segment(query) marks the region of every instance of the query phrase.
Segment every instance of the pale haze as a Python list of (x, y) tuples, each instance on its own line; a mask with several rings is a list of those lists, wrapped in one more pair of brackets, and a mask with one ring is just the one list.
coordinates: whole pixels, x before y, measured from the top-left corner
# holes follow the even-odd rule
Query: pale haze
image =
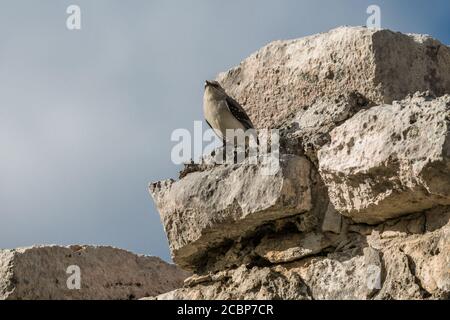
[[(12, 248), (37, 244), (92, 244), (117, 246), (139, 253), (170, 259), (167, 241), (155, 207), (147, 191), (148, 182), (176, 177), (180, 168), (171, 162), (170, 152), (174, 144), (170, 139), (171, 132), (179, 127), (193, 130), (194, 120), (202, 120), (203, 81), (232, 67), (264, 45), (274, 40), (295, 38), (326, 31), (341, 25), (366, 25), (366, 8), (374, 3), (381, 7), (382, 27), (404, 32), (430, 34), (446, 44), (450, 43), (450, 5), (448, 1), (264, 1), (258, 0), (236, 1), (200, 0), (183, 1), (57, 0), (0, 0), (0, 248)], [(74, 3), (81, 8), (82, 30), (70, 32), (66, 27), (66, 8)]]

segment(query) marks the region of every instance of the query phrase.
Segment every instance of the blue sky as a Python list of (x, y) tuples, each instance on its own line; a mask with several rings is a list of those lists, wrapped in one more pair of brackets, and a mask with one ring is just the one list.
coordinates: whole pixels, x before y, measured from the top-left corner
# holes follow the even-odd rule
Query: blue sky
[[(113, 245), (139, 253), (155, 255), (170, 259), (166, 238), (153, 202), (147, 192), (147, 182), (176, 177), (179, 168), (170, 162), (170, 133), (177, 128), (193, 128), (193, 121), (202, 119), (202, 99), (203, 81), (235, 65), (259, 48), (273, 40), (295, 38), (326, 31), (340, 25), (364, 25), (367, 19), (366, 8), (371, 4), (380, 5), (382, 14), (382, 27), (404, 32), (430, 34), (446, 44), (450, 44), (450, 3), (446, 1), (344, 1), (275, 1), (163, 0), (159, 1), (125, 0), (39, 0), (0, 0), (0, 249), (39, 244), (64, 244), (80, 243)], [(72, 4), (80, 5), (82, 15), (82, 31), (66, 30), (66, 8)]]

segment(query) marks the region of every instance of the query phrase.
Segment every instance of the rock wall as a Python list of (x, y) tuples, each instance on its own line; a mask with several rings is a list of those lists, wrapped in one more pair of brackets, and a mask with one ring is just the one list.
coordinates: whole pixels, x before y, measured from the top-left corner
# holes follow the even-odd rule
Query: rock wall
[(241, 163), (237, 164), (187, 166), (179, 181), (165, 181), (150, 184), (150, 192), (159, 210), (169, 241), (174, 261), (183, 268), (196, 273), (185, 281), (184, 287), (155, 297), (158, 299), (450, 299), (450, 90), (450, 48), (427, 36), (346, 27), (301, 39), (271, 43), (229, 71), (217, 76), (224, 88), (242, 104), (258, 127), (279, 128), (281, 135), (280, 166), (274, 175), (263, 175), (264, 164)]
[[(139, 256), (123, 250), (109, 247), (75, 246), (68, 247), (52, 246), (42, 246), (10, 250), (0, 250), (0, 300), (42, 300), (53, 299), (57, 300), (78, 299), (138, 299), (148, 296), (157, 295), (180, 287), (188, 274), (175, 266), (167, 263), (156, 257)], [(67, 283), (77, 285), (69, 277), (74, 274), (74, 269), (67, 269), (71, 266), (78, 266), (80, 273), (80, 288), (73, 286), (68, 286)]]
[(219, 75), (218, 79), (232, 96), (245, 106), (250, 117), (257, 127), (277, 127), (302, 108), (310, 106), (318, 100), (325, 98), (331, 101), (353, 91), (357, 91), (374, 104), (388, 103), (405, 98), (409, 93), (430, 90), (440, 96), (450, 91), (450, 75), (447, 69), (450, 64), (450, 51), (447, 46), (428, 36), (420, 35), (407, 35), (386, 30), (374, 30), (361, 27), (341, 27), (325, 33), (294, 40), (273, 42), (243, 61), (239, 66)]

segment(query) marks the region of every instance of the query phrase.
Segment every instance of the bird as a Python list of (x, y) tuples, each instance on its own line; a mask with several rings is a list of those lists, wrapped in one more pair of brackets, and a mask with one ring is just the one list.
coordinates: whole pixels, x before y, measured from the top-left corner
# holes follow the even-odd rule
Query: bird
[[(214, 81), (206, 80), (203, 101), (203, 110), (205, 119), (207, 123), (214, 131), (218, 137), (222, 139), (224, 147), (230, 139), (227, 135), (227, 129), (231, 129), (235, 130), (240, 129), (244, 131), (251, 129), (253, 130), (252, 135), (254, 134), (254, 126), (248, 115), (240, 104), (226, 93), (218, 81)], [(246, 139), (246, 146), (248, 142)]]

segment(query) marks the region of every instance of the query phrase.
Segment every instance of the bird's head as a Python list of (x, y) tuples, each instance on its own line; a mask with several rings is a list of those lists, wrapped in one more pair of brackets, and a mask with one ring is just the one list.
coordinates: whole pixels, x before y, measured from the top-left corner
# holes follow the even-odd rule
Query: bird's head
[(209, 88), (215, 89), (220, 91), (224, 91), (224, 90), (219, 83), (219, 82), (212, 80), (214, 81), (206, 80), (205, 83), (205, 90)]

